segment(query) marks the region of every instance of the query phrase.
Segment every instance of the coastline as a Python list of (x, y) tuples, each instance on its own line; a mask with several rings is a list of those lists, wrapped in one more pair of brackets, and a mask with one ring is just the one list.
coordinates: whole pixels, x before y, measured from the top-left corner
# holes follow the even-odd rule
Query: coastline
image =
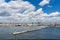
[(47, 25), (43, 24), (45, 25), (37, 24), (0, 24), (0, 26), (58, 26), (56, 27), (60, 26), (60, 25)]

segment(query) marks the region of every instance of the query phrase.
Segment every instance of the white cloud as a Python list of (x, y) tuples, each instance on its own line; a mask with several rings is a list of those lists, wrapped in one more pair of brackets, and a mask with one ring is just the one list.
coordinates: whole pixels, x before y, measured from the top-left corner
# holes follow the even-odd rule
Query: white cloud
[(59, 15), (60, 15), (60, 12), (54, 12), (50, 14), (50, 16), (54, 16), (55, 17)]
[[(44, 22), (49, 21), (53, 22), (55, 20), (56, 21), (60, 20), (59, 18), (60, 18), (58, 15), (60, 15), (60, 12), (54, 12), (49, 14), (45, 13), (44, 13), (42, 8), (39, 8), (39, 9), (35, 11), (35, 6), (28, 2), (29, 1), (24, 1), (20, 0), (22, 1), (16, 0), (18, 1), (10, 1), (9, 3), (3, 2), (4, 3), (0, 3), (0, 20), (2, 20), (4, 21), (4, 19), (6, 23), (7, 21), (10, 22), (10, 21), (13, 22), (11, 21), (20, 22), (39, 22), (37, 21)], [(48, 3), (48, 2), (47, 1), (47, 3)], [(0, 22), (1, 22), (2, 21), (0, 21)]]
[(38, 4), (41, 6), (45, 6), (43, 5), (49, 4), (50, 0), (43, 0)]

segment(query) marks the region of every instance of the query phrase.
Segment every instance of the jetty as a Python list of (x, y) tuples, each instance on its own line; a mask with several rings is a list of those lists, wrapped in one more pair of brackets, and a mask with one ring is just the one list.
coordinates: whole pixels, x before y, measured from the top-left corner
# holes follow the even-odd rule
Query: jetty
[(41, 29), (36, 29), (38, 30), (30, 30), (18, 32), (13, 32), (12, 34), (14, 35), (23, 34), (23, 33), (35, 31), (39, 30)]
[(11, 34), (16, 35), (21, 34), (29, 32), (36, 31), (42, 29), (46, 27), (49, 27), (47, 26), (40, 26), (40, 28), (30, 29), (32, 30), (26, 30), (19, 32), (14, 32)]

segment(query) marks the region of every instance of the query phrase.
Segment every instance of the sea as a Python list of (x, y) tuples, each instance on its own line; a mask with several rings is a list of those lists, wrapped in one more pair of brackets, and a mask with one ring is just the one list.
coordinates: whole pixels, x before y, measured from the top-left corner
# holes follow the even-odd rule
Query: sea
[[(24, 26), (0, 26), (0, 39), (60, 39), (60, 27), (53, 27), (41, 26), (32, 26), (34, 27), (30, 26), (31, 27), (27, 26), (28, 27)], [(32, 30), (30, 32), (26, 32), (21, 34), (14, 35), (13, 33), (15, 32), (19, 32), (26, 31), (27, 30)], [(35, 30), (37, 31), (32, 31)], [(39, 30), (38, 31), (38, 29), (39, 29)]]

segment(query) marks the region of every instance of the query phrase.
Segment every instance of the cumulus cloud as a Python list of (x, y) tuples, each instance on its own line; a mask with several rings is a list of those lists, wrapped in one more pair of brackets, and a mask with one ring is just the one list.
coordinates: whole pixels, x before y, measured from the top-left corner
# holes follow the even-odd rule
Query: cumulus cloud
[(41, 6), (45, 6), (43, 5), (49, 4), (50, 0), (43, 0), (38, 4)]
[[(50, 14), (44, 13), (43, 9), (42, 8), (40, 8), (37, 10), (35, 11), (35, 6), (28, 2), (28, 1), (23, 1), (23, 0), (15, 0), (15, 1), (12, 0), (12, 1), (10, 1), (9, 3), (6, 3), (6, 2), (0, 3), (0, 21), (4, 21), (7, 22), (8, 21), (8, 22), (13, 22), (14, 21), (14, 22), (19, 22), (19, 23), (22, 23), (22, 22), (46, 22), (46, 21), (51, 21), (51, 22), (55, 20), (56, 21), (60, 20), (60, 17), (58, 15), (60, 15), (60, 12), (53, 12), (53, 13), (50, 13)], [(47, 0), (48, 1), (48, 0)], [(48, 3), (48, 2), (47, 2)], [(46, 4), (46, 3), (45, 3)]]
[(54, 12), (49, 15), (51, 16), (56, 17), (60, 15), (60, 12)]

